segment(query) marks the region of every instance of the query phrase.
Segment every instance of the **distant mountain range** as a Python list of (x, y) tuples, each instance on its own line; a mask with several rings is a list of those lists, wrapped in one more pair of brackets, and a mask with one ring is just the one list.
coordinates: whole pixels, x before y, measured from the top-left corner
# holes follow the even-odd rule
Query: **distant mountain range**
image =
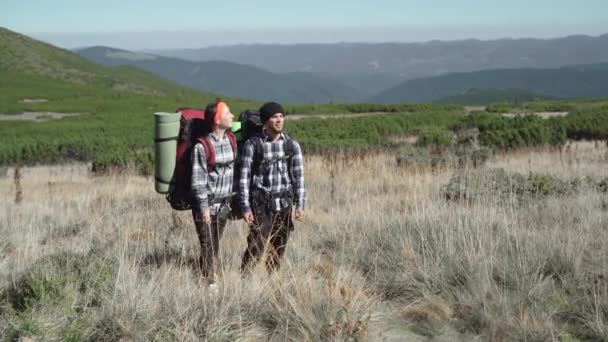
[(329, 78), (309, 73), (299, 73), (277, 74), (252, 66), (223, 61), (217, 61), (195, 62), (147, 54), (138, 53), (106, 47), (93, 47), (77, 50), (80, 55), (97, 63), (114, 66), (121, 65), (129, 65), (137, 67), (174, 81), (206, 92), (211, 92), (233, 97), (253, 99), (263, 101), (272, 99), (292, 103), (310, 103), (351, 102), (361, 98), (360, 92), (354, 89)]
[[(226, 61), (212, 61), (198, 62), (103, 47), (88, 48), (73, 52), (58, 48), (0, 27), (0, 73), (20, 74), (92, 85), (136, 93), (161, 94), (194, 92), (191, 87), (205, 92), (204, 96), (213, 97), (212, 93), (225, 97), (261, 100), (276, 100), (287, 103), (372, 102), (392, 103), (403, 102), (434, 102), (468, 104), (484, 104), (492, 102), (512, 101), (516, 102), (550, 98), (608, 97), (608, 61), (608, 53), (608, 35), (596, 37), (576, 36), (553, 40), (514, 40), (445, 42), (433, 42), (417, 44), (346, 44), (322, 45), (315, 65), (332, 65), (336, 68), (333, 72), (312, 66), (311, 71), (279, 70), (288, 63), (279, 63), (270, 71), (255, 66)], [(363, 52), (375, 46), (379, 53), (389, 46), (394, 46), (397, 52), (404, 47), (420, 46), (422, 50), (433, 48), (438, 52), (451, 46), (454, 51), (446, 52), (445, 60), (457, 55), (468, 55), (472, 61), (488, 54), (488, 46), (494, 46), (495, 55), (505, 50), (503, 43), (509, 46), (528, 45), (528, 55), (545, 56), (547, 60), (533, 59), (544, 67), (518, 67), (462, 72), (447, 71), (442, 75), (403, 80), (402, 74), (349, 70), (347, 66), (360, 59)], [(261, 46), (225, 47), (226, 51), (251, 53)], [(267, 50), (287, 53), (283, 60), (294, 55), (282, 46), (266, 46)], [(579, 63), (595, 62), (590, 64), (574, 64), (550, 68), (546, 66), (567, 61)], [(477, 52), (463, 48), (463, 43), (487, 48)], [(297, 45), (293, 48), (301, 52), (318, 45)], [(349, 50), (332, 57), (326, 51)], [(479, 68), (495, 65), (489, 62), (479, 64)], [(410, 60), (397, 54), (394, 59)], [(432, 55), (429, 59), (440, 60), (439, 55)], [(384, 70), (381, 63), (372, 69)], [(220, 48), (213, 48), (208, 51), (225, 51)], [(421, 61), (421, 70), (428, 63)], [(262, 61), (259, 56), (250, 60)], [(238, 59), (235, 53), (231, 58)], [(178, 83), (189, 87), (180, 87)]]
[(195, 61), (220, 60), (255, 66), (276, 73), (301, 72), (326, 73), (339, 77), (343, 75), (382, 75), (397, 76), (403, 80), (427, 77), (456, 72), (464, 72), (494, 69), (531, 68), (554, 68), (566, 65), (587, 64), (608, 62), (608, 34), (595, 37), (579, 35), (552, 39), (508, 39), (488, 40), (432, 41), (420, 43), (362, 43), (270, 45), (241, 45), (212, 47), (197, 49), (155, 50), (151, 53)]
[(439, 76), (405, 81), (401, 84), (381, 92), (369, 100), (373, 102), (388, 103), (411, 102), (433, 102), (438, 101), (445, 102), (447, 98), (468, 93), (471, 89), (504, 90), (501, 94), (494, 91), (491, 97), (488, 92), (485, 93), (487, 100), (491, 99), (497, 102), (506, 101), (515, 94), (511, 90), (516, 89), (520, 91), (517, 97), (521, 97), (521, 92), (527, 92), (529, 97), (560, 98), (570, 98), (603, 97), (608, 96), (608, 63), (580, 65), (549, 69), (502, 69), (463, 73), (455, 73)]

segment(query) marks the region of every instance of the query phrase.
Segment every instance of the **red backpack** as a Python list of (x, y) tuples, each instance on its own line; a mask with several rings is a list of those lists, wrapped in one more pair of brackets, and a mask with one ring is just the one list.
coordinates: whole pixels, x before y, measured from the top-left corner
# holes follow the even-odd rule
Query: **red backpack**
[[(197, 142), (201, 143), (205, 151), (207, 163), (208, 172), (210, 172), (217, 166), (215, 150), (208, 134), (209, 129), (204, 126), (205, 111), (201, 109), (189, 108), (180, 108), (175, 111), (181, 113), (180, 124), (176, 153), (176, 160), (174, 172), (169, 191), (166, 197), (172, 208), (176, 210), (191, 210), (194, 198), (191, 189), (191, 179), (192, 165), (191, 154), (192, 148)], [(236, 138), (232, 132), (227, 131), (225, 133), (229, 140), (236, 159), (237, 146)]]

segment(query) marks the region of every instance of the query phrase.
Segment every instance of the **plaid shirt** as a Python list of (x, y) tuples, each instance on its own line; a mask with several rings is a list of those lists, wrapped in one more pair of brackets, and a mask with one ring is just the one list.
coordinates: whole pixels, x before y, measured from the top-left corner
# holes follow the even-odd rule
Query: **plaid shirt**
[[(304, 210), (306, 198), (306, 194), (304, 186), (304, 172), (302, 151), (298, 142), (293, 139), (293, 156), (291, 159), (291, 170), (293, 178), (293, 183), (288, 170), (286, 158), (281, 159), (276, 163), (269, 164), (267, 168), (262, 168), (267, 171), (260, 175), (254, 175), (251, 179), (251, 171), (253, 163), (254, 151), (254, 142), (250, 139), (245, 142), (243, 149), (242, 167), (239, 185), (242, 211), (250, 213), (251, 209), (249, 197), (250, 189), (259, 189), (267, 193), (277, 193), (291, 189), (294, 191), (296, 208)], [(282, 133), (276, 141), (270, 141), (268, 136), (262, 137), (264, 154), (264, 159), (269, 160), (276, 158), (281, 158), (285, 156), (284, 149), (285, 137)]]
[[(207, 162), (204, 148), (200, 142), (197, 142), (192, 150), (192, 169), (191, 186), (195, 201), (194, 207), (200, 210), (210, 207), (210, 214), (215, 215), (221, 203), (208, 203), (208, 196), (212, 196), (216, 200), (222, 199), (231, 195), (232, 191), (233, 175), (233, 171), (234, 163), (224, 167), (218, 167), (210, 172), (207, 171)], [(216, 135), (212, 133), (209, 135), (216, 154), (216, 163), (227, 163), (234, 160), (234, 156), (230, 142), (226, 135), (221, 142)]]

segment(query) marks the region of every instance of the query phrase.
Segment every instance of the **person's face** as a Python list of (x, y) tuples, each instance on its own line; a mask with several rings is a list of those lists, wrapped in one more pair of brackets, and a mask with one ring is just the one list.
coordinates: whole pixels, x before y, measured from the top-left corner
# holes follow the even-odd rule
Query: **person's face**
[(279, 134), (282, 132), (284, 123), (284, 118), (285, 118), (283, 113), (276, 113), (267, 120), (265, 124), (265, 128), (275, 134)]
[(218, 128), (222, 129), (226, 129), (226, 130), (231, 128), (233, 122), (234, 116), (230, 111), (229, 107), (227, 105), (223, 107), (223, 111), (220, 117), (219, 123), (218, 124)]

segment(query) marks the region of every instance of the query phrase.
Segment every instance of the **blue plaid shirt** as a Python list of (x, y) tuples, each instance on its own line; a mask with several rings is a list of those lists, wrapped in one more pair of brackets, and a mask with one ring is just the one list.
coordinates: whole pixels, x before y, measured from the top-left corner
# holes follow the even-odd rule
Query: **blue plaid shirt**
[[(304, 185), (304, 175), (303, 157), (300, 145), (297, 141), (293, 140), (293, 156), (291, 159), (291, 172), (294, 179), (291, 179), (287, 165), (288, 158), (281, 159), (276, 163), (269, 164), (267, 168), (261, 168), (266, 171), (260, 175), (251, 175), (254, 153), (254, 141), (251, 138), (244, 143), (243, 150), (242, 167), (239, 185), (241, 202), (241, 208), (243, 212), (250, 212), (251, 208), (249, 196), (250, 190), (257, 189), (261, 190), (266, 193), (279, 193), (293, 188), (295, 196), (295, 204), (297, 209), (305, 209), (306, 195)], [(285, 156), (284, 149), (285, 137), (283, 133), (276, 141), (272, 141), (265, 134), (262, 138), (263, 143), (264, 159), (269, 160), (276, 158), (281, 158)]]

